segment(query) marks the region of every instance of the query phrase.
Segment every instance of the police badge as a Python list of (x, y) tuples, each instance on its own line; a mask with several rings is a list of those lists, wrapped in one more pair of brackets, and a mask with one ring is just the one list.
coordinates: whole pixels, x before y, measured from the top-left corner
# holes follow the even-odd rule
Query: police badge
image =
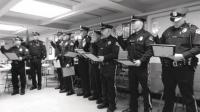
[(137, 41), (142, 41), (143, 40), (143, 36), (142, 36), (138, 38)]
[(189, 29), (185, 28), (182, 30), (182, 33), (188, 32), (186, 31)]
[(20, 48), (19, 51), (22, 52), (22, 48)]
[(111, 41), (108, 41), (108, 45), (112, 44), (111, 43)]

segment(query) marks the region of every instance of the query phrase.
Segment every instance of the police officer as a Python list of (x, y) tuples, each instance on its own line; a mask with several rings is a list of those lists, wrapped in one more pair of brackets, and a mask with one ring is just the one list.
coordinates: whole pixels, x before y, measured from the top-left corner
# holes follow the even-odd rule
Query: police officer
[(130, 66), (129, 69), (129, 89), (131, 93), (131, 97), (129, 105), (129, 109), (124, 110), (123, 112), (138, 112), (138, 100), (137, 102), (138, 96), (138, 88), (139, 82), (141, 85), (143, 90), (144, 108), (144, 112), (150, 112), (152, 108), (150, 92), (148, 85), (148, 65), (151, 55), (152, 57), (152, 53), (151, 44), (154, 44), (153, 37), (148, 31), (144, 30), (144, 25), (145, 19), (142, 17), (136, 16), (132, 16), (131, 24), (134, 31), (133, 30), (134, 33), (130, 35), (127, 39), (128, 40), (123, 40), (122, 35), (122, 31), (117, 31), (118, 39), (118, 41), (122, 48), (128, 50), (128, 59), (134, 63), (134, 66)]
[(164, 86), (164, 99), (165, 103), (164, 105), (163, 112), (173, 112), (173, 110), (175, 99), (175, 94), (176, 86), (178, 85), (181, 94), (185, 103), (187, 112), (197, 112), (197, 106), (195, 100), (193, 96), (193, 85), (195, 68), (197, 65), (198, 59), (194, 56), (200, 53), (200, 29), (196, 27), (196, 26), (186, 22), (185, 19), (188, 9), (186, 8), (177, 8), (177, 9), (171, 12), (170, 15), (170, 19), (173, 24), (174, 25), (170, 27), (165, 30), (160, 39), (161, 44), (172, 44), (176, 45), (175, 49), (175, 53), (174, 55), (170, 57), (162, 58), (162, 79)]
[[(90, 61), (89, 71), (91, 82), (91, 90), (93, 91), (92, 95), (87, 99), (92, 100), (97, 100), (96, 103), (98, 104), (102, 103), (102, 98), (101, 100), (102, 94), (101, 95), (102, 90), (101, 85), (100, 75), (99, 64), (98, 62)], [(91, 41), (90, 52), (91, 53), (96, 56), (98, 55), (99, 48), (98, 47), (98, 43), (101, 38), (101, 31), (96, 30), (94, 31), (93, 32), (91, 37)]]
[[(57, 32), (56, 37), (57, 35), (57, 41), (56, 39), (55, 43), (52, 41), (50, 42), (52, 46), (55, 50), (55, 56), (57, 59), (58, 61), (60, 59), (61, 61), (60, 55), (61, 57), (60, 53), (61, 55), (61, 49), (60, 44), (62, 40), (62, 37), (63, 33), (61, 32)], [(54, 88), (57, 89), (58, 89), (62, 90), (63, 88), (62, 84), (63, 86), (62, 79), (63, 79), (62, 70), (61, 68), (57, 68), (56, 71), (57, 71), (59, 84), (58, 87)]]
[[(30, 54), (30, 68), (31, 74), (32, 84), (32, 88), (31, 86), (30, 90), (36, 89), (41, 90), (42, 82), (41, 69), (42, 65), (41, 60), (45, 59), (47, 54), (46, 53), (46, 48), (43, 42), (38, 39), (38, 37), (41, 35), (37, 32), (33, 32), (33, 40), (29, 41), (29, 39), (26, 40), (28, 40), (26, 44), (26, 46), (29, 50)], [(36, 80), (36, 72), (37, 74), (38, 83)]]
[[(91, 95), (90, 90), (90, 86), (89, 71), (89, 63), (88, 59), (84, 58), (83, 56), (79, 56), (78, 59), (79, 60), (78, 63), (79, 72), (81, 80), (81, 84), (83, 92), (83, 93), (76, 94), (79, 96), (82, 96), (82, 94), (84, 98), (88, 98)], [(88, 36), (88, 33), (89, 29), (90, 28), (86, 27), (81, 26), (80, 29), (82, 39), (78, 42), (79, 49), (83, 49), (85, 52), (89, 52), (90, 43), (91, 37)]]
[(113, 112), (116, 108), (115, 97), (116, 97), (114, 84), (115, 70), (116, 66), (114, 60), (118, 58), (119, 48), (116, 44), (117, 41), (116, 38), (111, 35), (112, 34), (112, 30), (113, 26), (105, 24), (101, 24), (102, 29), (102, 35), (101, 39), (98, 44), (99, 49), (98, 54), (99, 58), (102, 62), (100, 69), (100, 70), (102, 77), (102, 87), (103, 103), (98, 105), (97, 108), (100, 109), (108, 107), (107, 110), (107, 112)]
[(19, 60), (12, 60), (11, 66), (12, 65), (11, 71), (12, 75), (12, 79), (13, 91), (11, 95), (14, 95), (19, 94), (19, 84), (18, 86), (19, 81), (18, 76), (20, 76), (21, 89), (20, 94), (20, 95), (24, 95), (25, 93), (26, 78), (25, 73), (25, 60), (27, 59), (28, 55), (29, 54), (28, 49), (21, 45), (22, 39), (20, 37), (16, 37), (14, 40), (14, 46), (8, 49), (5, 49), (4, 44), (2, 44), (1, 48), (1, 52), (4, 53), (10, 52), (12, 53), (16, 53), (16, 54), (19, 58)]
[[(63, 63), (62, 67), (68, 67), (73, 66), (73, 58), (71, 57), (67, 57), (63, 56), (68, 52), (71, 51), (69, 52), (73, 52), (74, 50), (74, 43), (71, 39), (70, 41), (71, 35), (71, 33), (66, 33), (64, 37), (63, 38), (63, 43), (61, 48), (62, 50), (61, 49), (62, 56), (64, 60), (63, 59)], [(67, 97), (69, 95), (75, 94), (74, 93), (73, 87), (72, 76), (65, 76), (67, 77), (63, 77), (63, 81), (64, 85), (63, 84), (65, 91), (66, 89), (67, 95), (66, 93)]]

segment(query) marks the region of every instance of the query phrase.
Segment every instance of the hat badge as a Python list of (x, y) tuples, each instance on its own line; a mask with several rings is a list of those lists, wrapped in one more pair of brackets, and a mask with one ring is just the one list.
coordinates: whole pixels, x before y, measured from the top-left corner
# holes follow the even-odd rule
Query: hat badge
[(173, 16), (177, 16), (177, 12), (173, 12), (173, 14), (172, 12)]

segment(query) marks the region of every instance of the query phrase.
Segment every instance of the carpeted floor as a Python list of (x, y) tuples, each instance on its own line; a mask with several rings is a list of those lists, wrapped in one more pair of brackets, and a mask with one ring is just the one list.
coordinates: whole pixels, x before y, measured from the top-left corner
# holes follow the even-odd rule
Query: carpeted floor
[[(106, 112), (106, 109), (104, 109), (100, 110), (96, 108), (97, 104), (93, 101), (89, 101), (88, 99), (84, 99), (83, 97), (74, 95), (70, 96), (66, 96), (66, 94), (64, 93), (59, 93), (59, 90), (55, 90), (54, 87), (56, 87), (57, 83), (48, 83), (48, 87), (46, 87), (45, 82), (45, 80), (43, 80), (43, 86), (42, 90), (34, 90), (30, 91), (29, 89), (32, 82), (28, 81), (28, 86), (26, 90), (26, 94), (22, 96), (20, 95), (11, 96), (10, 94), (12, 90), (11, 88), (9, 91), (7, 89), (5, 93), (3, 90), (5, 88), (0, 88), (0, 112)], [(119, 93), (118, 92), (116, 102), (117, 100), (117, 110), (114, 112), (120, 112), (126, 108), (127, 108), (128, 104), (129, 95), (128, 95), (124, 93)], [(159, 107), (158, 101), (154, 100), (153, 101), (153, 112), (161, 112), (161, 110)], [(140, 104), (139, 108), (139, 112), (143, 112), (143, 105), (142, 98), (140, 98), (139, 103)], [(185, 112), (181, 109), (183, 108), (178, 108), (176, 112)]]

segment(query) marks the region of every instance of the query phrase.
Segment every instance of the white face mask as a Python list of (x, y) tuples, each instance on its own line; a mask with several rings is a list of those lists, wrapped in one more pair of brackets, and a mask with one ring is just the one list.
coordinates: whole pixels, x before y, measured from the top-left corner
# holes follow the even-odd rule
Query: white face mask
[(142, 29), (143, 25), (143, 22), (141, 21), (136, 20), (138, 21), (133, 22), (131, 25), (133, 32), (140, 31), (138, 30)]
[(106, 38), (111, 35), (111, 29), (104, 29), (102, 32), (102, 39), (105, 38)]

